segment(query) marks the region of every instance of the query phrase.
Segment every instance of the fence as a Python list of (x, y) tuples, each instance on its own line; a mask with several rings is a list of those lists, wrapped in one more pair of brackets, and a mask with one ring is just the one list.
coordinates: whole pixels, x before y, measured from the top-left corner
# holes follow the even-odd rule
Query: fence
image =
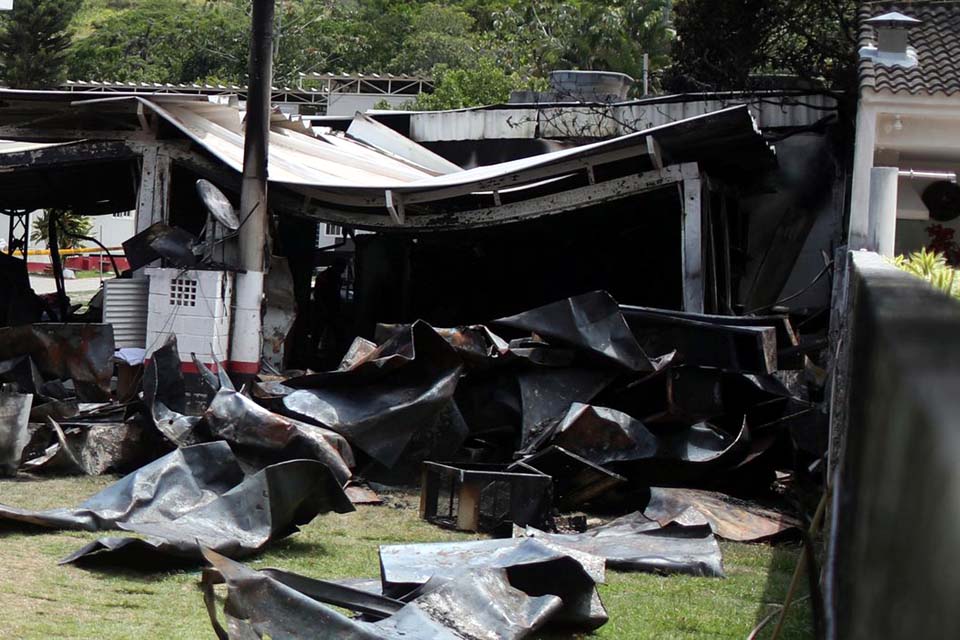
[(844, 340), (848, 346), (839, 372), (847, 381), (836, 389), (834, 403), (845, 404), (845, 424), (833, 424), (840, 442), (825, 586), (827, 601), (829, 638), (960, 638), (960, 563), (956, 562), (960, 544), (960, 304), (869, 252), (849, 253)]

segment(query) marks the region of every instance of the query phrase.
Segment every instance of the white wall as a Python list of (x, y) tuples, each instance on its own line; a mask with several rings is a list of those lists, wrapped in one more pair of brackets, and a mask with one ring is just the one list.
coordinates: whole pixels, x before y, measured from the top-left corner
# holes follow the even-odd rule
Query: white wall
[(385, 100), (393, 107), (397, 108), (416, 99), (415, 95), (374, 94), (362, 94), (334, 93), (329, 96), (326, 116), (352, 116), (359, 112), (363, 113), (372, 108), (378, 103)]
[[(90, 235), (100, 240), (109, 248), (121, 246), (122, 242), (135, 234), (135, 216), (131, 213), (112, 215), (90, 216), (91, 228)], [(0, 214), (0, 238), (7, 242), (9, 236), (10, 216)], [(36, 242), (29, 240), (29, 249), (47, 249), (46, 242)], [(34, 222), (41, 211), (31, 213), (30, 222), (30, 234), (32, 234)], [(96, 243), (84, 242), (83, 247), (96, 248)], [(41, 256), (31, 257), (31, 261), (39, 260)]]

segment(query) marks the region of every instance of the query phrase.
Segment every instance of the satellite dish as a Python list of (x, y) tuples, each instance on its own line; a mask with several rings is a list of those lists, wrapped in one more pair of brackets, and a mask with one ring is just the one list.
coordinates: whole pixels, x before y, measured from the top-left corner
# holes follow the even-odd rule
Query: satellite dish
[(232, 205), (223, 192), (206, 179), (199, 179), (196, 183), (197, 192), (210, 214), (221, 226), (230, 231), (236, 231), (240, 226), (240, 222)]
[(936, 221), (945, 222), (953, 220), (960, 216), (960, 186), (950, 181), (941, 180), (931, 184), (924, 189), (921, 198), (928, 210), (931, 218)]

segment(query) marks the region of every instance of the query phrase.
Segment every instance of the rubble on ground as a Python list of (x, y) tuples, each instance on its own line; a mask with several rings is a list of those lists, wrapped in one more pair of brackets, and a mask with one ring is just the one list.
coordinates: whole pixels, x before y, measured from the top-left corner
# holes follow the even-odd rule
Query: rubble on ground
[[(0, 340), (0, 472), (42, 474), (129, 474), (77, 507), (37, 512), (0, 505), (0, 519), (8, 524), (123, 533), (93, 541), (62, 562), (150, 567), (209, 561), (208, 576), (227, 582), (227, 631), (220, 624), (211, 595), (207, 607), (220, 637), (253, 637), (446, 638), (487, 637), (470, 629), (496, 630), (497, 638), (522, 638), (543, 627), (591, 630), (607, 620), (596, 589), (606, 570), (724, 576), (718, 537), (746, 542), (783, 535), (801, 526), (769, 490), (778, 471), (815, 458), (796, 442), (811, 442), (818, 424), (814, 406), (784, 385), (783, 369), (801, 370), (796, 337), (787, 316), (733, 318), (622, 306), (599, 290), (485, 324), (443, 329), (422, 321), (378, 326), (375, 341), (358, 338), (335, 370), (264, 376), (238, 390), (222, 368), (192, 362), (205, 388), (199, 409), (188, 399), (175, 339), (150, 352), (136, 392), (123, 403), (110, 400), (114, 352), (110, 325), (37, 325), (15, 328), (16, 339)], [(236, 562), (325, 512), (349, 512), (355, 503), (380, 504), (374, 486), (421, 483), (421, 516), (442, 526), (503, 536), (471, 542), (381, 546), (381, 581), (375, 593), (277, 571), (255, 571)], [(579, 532), (550, 530), (570, 514), (599, 514), (606, 524)], [(352, 609), (360, 617), (351, 619), (330, 606)], [(471, 604), (494, 601), (496, 610)]]

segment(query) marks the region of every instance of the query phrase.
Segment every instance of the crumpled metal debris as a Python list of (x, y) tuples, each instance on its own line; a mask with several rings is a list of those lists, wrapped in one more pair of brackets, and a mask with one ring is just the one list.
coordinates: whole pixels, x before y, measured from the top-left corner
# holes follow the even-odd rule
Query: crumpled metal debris
[[(327, 606), (329, 587), (318, 593), (315, 582), (300, 576), (255, 571), (215, 553), (206, 551), (205, 556), (229, 587), (224, 612), (227, 628), (219, 624), (211, 580), (204, 580), (204, 597), (215, 632), (221, 640), (259, 638), (370, 640), (479, 640), (483, 639), (518, 640), (526, 637), (552, 620), (563, 605), (561, 598), (553, 594), (531, 595), (516, 585), (516, 579), (508, 570), (485, 569), (462, 572), (453, 577), (431, 579), (421, 587), (408, 603), (367, 595), (362, 600), (364, 610), (378, 609), (387, 614), (374, 622), (352, 619)], [(339, 598), (338, 605), (357, 610), (352, 599)]]
[(33, 398), (33, 394), (22, 394), (6, 388), (0, 388), (0, 476), (14, 476), (20, 464), (24, 450), (30, 439), (28, 425)]
[(200, 261), (193, 251), (197, 238), (183, 229), (170, 226), (162, 222), (157, 222), (122, 243), (124, 254), (128, 260), (131, 269), (136, 270), (148, 265), (152, 262), (161, 258), (167, 259), (173, 266), (182, 267), (193, 267)]
[(44, 378), (64, 381), (72, 379), (79, 401), (92, 402), (108, 401), (110, 397), (110, 383), (113, 372), (114, 338), (112, 325), (107, 324), (89, 324), (38, 323), (30, 325), (0, 328), (0, 362), (28, 355)]
[(309, 460), (292, 461), (270, 466), (247, 478), (226, 442), (214, 442), (179, 449), (135, 471), (73, 509), (65, 508), (37, 512), (0, 505), (0, 520), (23, 523), (51, 528), (96, 531), (116, 529), (144, 535), (148, 538), (102, 538), (66, 557), (62, 562), (73, 562), (96, 555), (100, 561), (119, 553), (142, 560), (160, 554), (195, 560), (200, 559), (200, 544), (234, 557), (242, 557), (258, 551), (271, 540), (295, 532), (298, 525), (308, 522), (317, 514), (328, 511), (347, 512), (354, 510), (331, 471), (320, 462)]
[[(516, 315), (496, 320), (494, 325), (526, 332), (530, 332), (561, 344), (568, 345), (593, 354), (602, 359), (632, 371), (651, 372), (655, 370), (655, 366), (628, 327), (617, 303), (607, 292), (595, 291), (553, 303)], [(654, 354), (661, 355), (670, 349)]]
[(652, 487), (650, 500), (643, 512), (644, 516), (665, 525), (671, 522), (683, 523), (700, 519), (706, 521), (715, 534), (725, 539), (739, 541), (754, 541), (772, 537), (802, 527), (801, 521), (796, 517), (720, 493), (693, 489)]
[(674, 524), (664, 527), (637, 511), (603, 525), (578, 534), (557, 534), (545, 533), (529, 526), (514, 534), (551, 543), (558, 548), (571, 549), (606, 559), (606, 568), (624, 571), (639, 571), (666, 574), (681, 574), (714, 577), (724, 577), (721, 552), (718, 544), (709, 527), (699, 523), (688, 526)]
[(267, 456), (276, 460), (288, 460), (302, 458), (317, 460), (324, 463), (334, 474), (342, 486), (352, 476), (351, 467), (355, 464), (350, 446), (342, 436), (328, 429), (276, 414), (262, 407), (249, 398), (231, 389), (221, 388), (210, 403), (204, 417), (212, 435), (225, 440), (248, 452)]
[(149, 462), (156, 457), (159, 439), (152, 437), (140, 422), (112, 422), (66, 423), (62, 426), (49, 416), (46, 423), (56, 439), (41, 455), (23, 462), (22, 468), (27, 471), (70, 475), (74, 474), (99, 475), (109, 472), (127, 472)]
[[(186, 387), (181, 368), (176, 337), (172, 333), (163, 345), (152, 353), (150, 360), (144, 369), (143, 388), (143, 401), (149, 412), (157, 429), (171, 442), (178, 446), (189, 446), (198, 444), (209, 440), (208, 434), (203, 431), (202, 416), (185, 415), (186, 407)], [(204, 367), (199, 370), (208, 374), (208, 370)]]
[[(315, 374), (287, 380), (284, 385), (297, 390), (283, 398), (283, 404), (289, 414), (340, 433), (354, 446), (388, 468), (395, 466), (417, 436), (431, 429), (444, 409), (448, 409), (462, 369), (462, 363), (450, 345), (426, 323), (419, 322), (397, 335), (350, 369), (322, 374)], [(462, 434), (447, 432), (438, 435), (446, 446), (458, 446), (467, 433), (464, 427)]]
[(459, 542), (380, 546), (381, 577), (384, 595), (402, 598), (431, 580), (454, 578), (466, 571), (497, 569), (505, 569), (510, 577), (511, 584), (531, 596), (553, 594), (562, 598), (563, 606), (556, 614), (553, 623), (586, 631), (594, 629), (607, 622), (607, 615), (596, 589), (596, 584), (604, 582), (604, 559), (569, 547), (560, 547), (547, 541), (513, 538)]
[(622, 315), (639, 345), (648, 353), (659, 355), (675, 350), (678, 354), (678, 361), (688, 364), (738, 371), (762, 373), (771, 373), (777, 370), (777, 330), (773, 325), (749, 326), (744, 325), (720, 324), (694, 314), (655, 312), (650, 309), (622, 307)]
[(561, 509), (572, 510), (606, 495), (613, 489), (627, 482), (627, 478), (558, 446), (549, 446), (543, 450), (526, 457), (510, 466), (510, 471), (520, 471), (526, 468), (531, 468), (553, 478), (555, 501)]

